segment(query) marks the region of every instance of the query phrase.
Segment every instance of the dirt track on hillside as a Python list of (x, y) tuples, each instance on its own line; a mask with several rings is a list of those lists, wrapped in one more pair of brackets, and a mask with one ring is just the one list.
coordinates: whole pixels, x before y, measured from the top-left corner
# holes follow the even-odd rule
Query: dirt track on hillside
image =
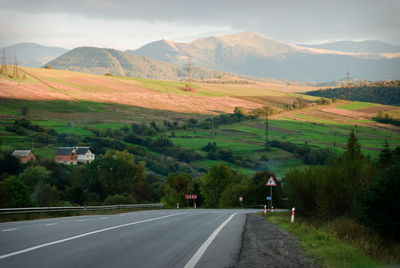
[(305, 257), (299, 246), (299, 242), (294, 236), (279, 228), (275, 225), (268, 222), (258, 215), (254, 214), (248, 214), (243, 235), (242, 248), (239, 259), (238, 268), (259, 267), (280, 267), (320, 267)]

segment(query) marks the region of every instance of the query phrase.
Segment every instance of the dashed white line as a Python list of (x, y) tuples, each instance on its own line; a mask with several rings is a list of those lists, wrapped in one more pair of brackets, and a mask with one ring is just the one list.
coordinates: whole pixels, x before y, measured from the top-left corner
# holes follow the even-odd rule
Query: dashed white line
[(44, 225), (49, 226), (57, 225), (57, 223), (49, 223)]
[(3, 232), (7, 232), (17, 230), (20, 228), (8, 228), (10, 229), (5, 229), (1, 231)]
[(84, 222), (88, 220), (86, 219), (81, 219), (76, 221), (80, 222)]
[(90, 232), (82, 234), (51, 242), (42, 244), (28, 248), (21, 250), (2, 255), (0, 255), (0, 259), (4, 259), (13, 256), (32, 251), (45, 247), (65, 242), (76, 239), (94, 234), (103, 232), (128, 226), (158, 220), (170, 217), (175, 216), (186, 214), (187, 213), (178, 213), (176, 214), (168, 215), (140, 221), (133, 222), (125, 224), (115, 226)]
[(194, 268), (198, 262), (209, 246), (218, 234), (223, 228), (237, 213), (234, 213), (215, 230), (210, 236), (201, 246), (195, 254), (188, 262), (184, 267), (185, 268)]
[(101, 219), (104, 219), (102, 220), (109, 218), (107, 217), (101, 217)]

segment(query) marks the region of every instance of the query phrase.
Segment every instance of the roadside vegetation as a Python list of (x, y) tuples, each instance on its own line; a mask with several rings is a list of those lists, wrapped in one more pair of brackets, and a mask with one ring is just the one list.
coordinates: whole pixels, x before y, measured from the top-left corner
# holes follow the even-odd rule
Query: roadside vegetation
[(305, 251), (309, 255), (319, 260), (324, 267), (359, 267), (380, 266), (384, 264), (395, 264), (400, 262), (400, 232), (400, 200), (397, 192), (400, 187), (400, 181), (398, 175), (400, 171), (400, 147), (391, 150), (387, 143), (375, 161), (365, 157), (360, 150), (361, 146), (356, 137), (355, 133), (351, 132), (347, 144), (347, 149), (344, 153), (333, 158), (323, 166), (309, 167), (305, 169), (293, 169), (286, 174), (283, 190), (289, 201), (290, 205), (296, 208), (296, 223), (291, 225), (289, 214), (267, 214), (267, 219), (298, 236)]
[[(366, 231), (363, 232), (362, 237), (358, 235), (359, 230), (363, 228), (351, 221), (337, 221), (333, 223), (317, 224), (300, 217), (296, 216), (294, 223), (290, 223), (290, 213), (268, 212), (263, 216), (267, 220), (277, 225), (283, 229), (293, 234), (297, 237), (304, 252), (307, 256), (315, 260), (322, 267), (381, 267), (397, 261), (393, 257), (395, 248), (384, 248), (384, 241), (380, 238), (380, 245), (371, 244), (371, 241), (375, 242), (377, 240)], [(365, 245), (369, 245), (379, 252), (371, 256), (360, 249), (360, 243), (365, 243)], [(347, 236), (354, 234), (355, 228), (358, 232), (355, 234), (357, 243)]]

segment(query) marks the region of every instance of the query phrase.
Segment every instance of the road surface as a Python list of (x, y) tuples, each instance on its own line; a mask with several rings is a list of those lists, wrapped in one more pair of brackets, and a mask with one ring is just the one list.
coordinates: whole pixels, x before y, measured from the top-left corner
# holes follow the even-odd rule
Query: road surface
[(15, 222), (0, 223), (0, 267), (4, 268), (9, 267), (58, 267), (158, 267), (230, 267), (236, 265), (241, 248), (242, 235), (247, 213), (253, 213), (257, 210), (228, 210), (182, 209), (180, 210), (158, 210), (108, 215), (79, 216)]

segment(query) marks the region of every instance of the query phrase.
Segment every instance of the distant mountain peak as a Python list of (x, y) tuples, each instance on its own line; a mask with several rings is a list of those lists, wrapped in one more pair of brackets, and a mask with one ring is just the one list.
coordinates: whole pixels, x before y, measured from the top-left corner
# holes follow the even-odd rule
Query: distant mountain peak
[(67, 49), (59, 47), (47, 46), (31, 42), (24, 42), (9, 46), (4, 48), (7, 56), (12, 56), (17, 55), (18, 63), (23, 66), (34, 67), (40, 67), (45, 63), (59, 56), (68, 51)]
[(395, 53), (400, 52), (400, 46), (394, 45), (380, 41), (374, 40), (353, 41), (349, 41), (343, 40), (345, 41), (338, 41), (319, 44), (311, 45), (299, 45), (305, 47), (322, 49), (339, 51), (344, 52), (367, 53)]

